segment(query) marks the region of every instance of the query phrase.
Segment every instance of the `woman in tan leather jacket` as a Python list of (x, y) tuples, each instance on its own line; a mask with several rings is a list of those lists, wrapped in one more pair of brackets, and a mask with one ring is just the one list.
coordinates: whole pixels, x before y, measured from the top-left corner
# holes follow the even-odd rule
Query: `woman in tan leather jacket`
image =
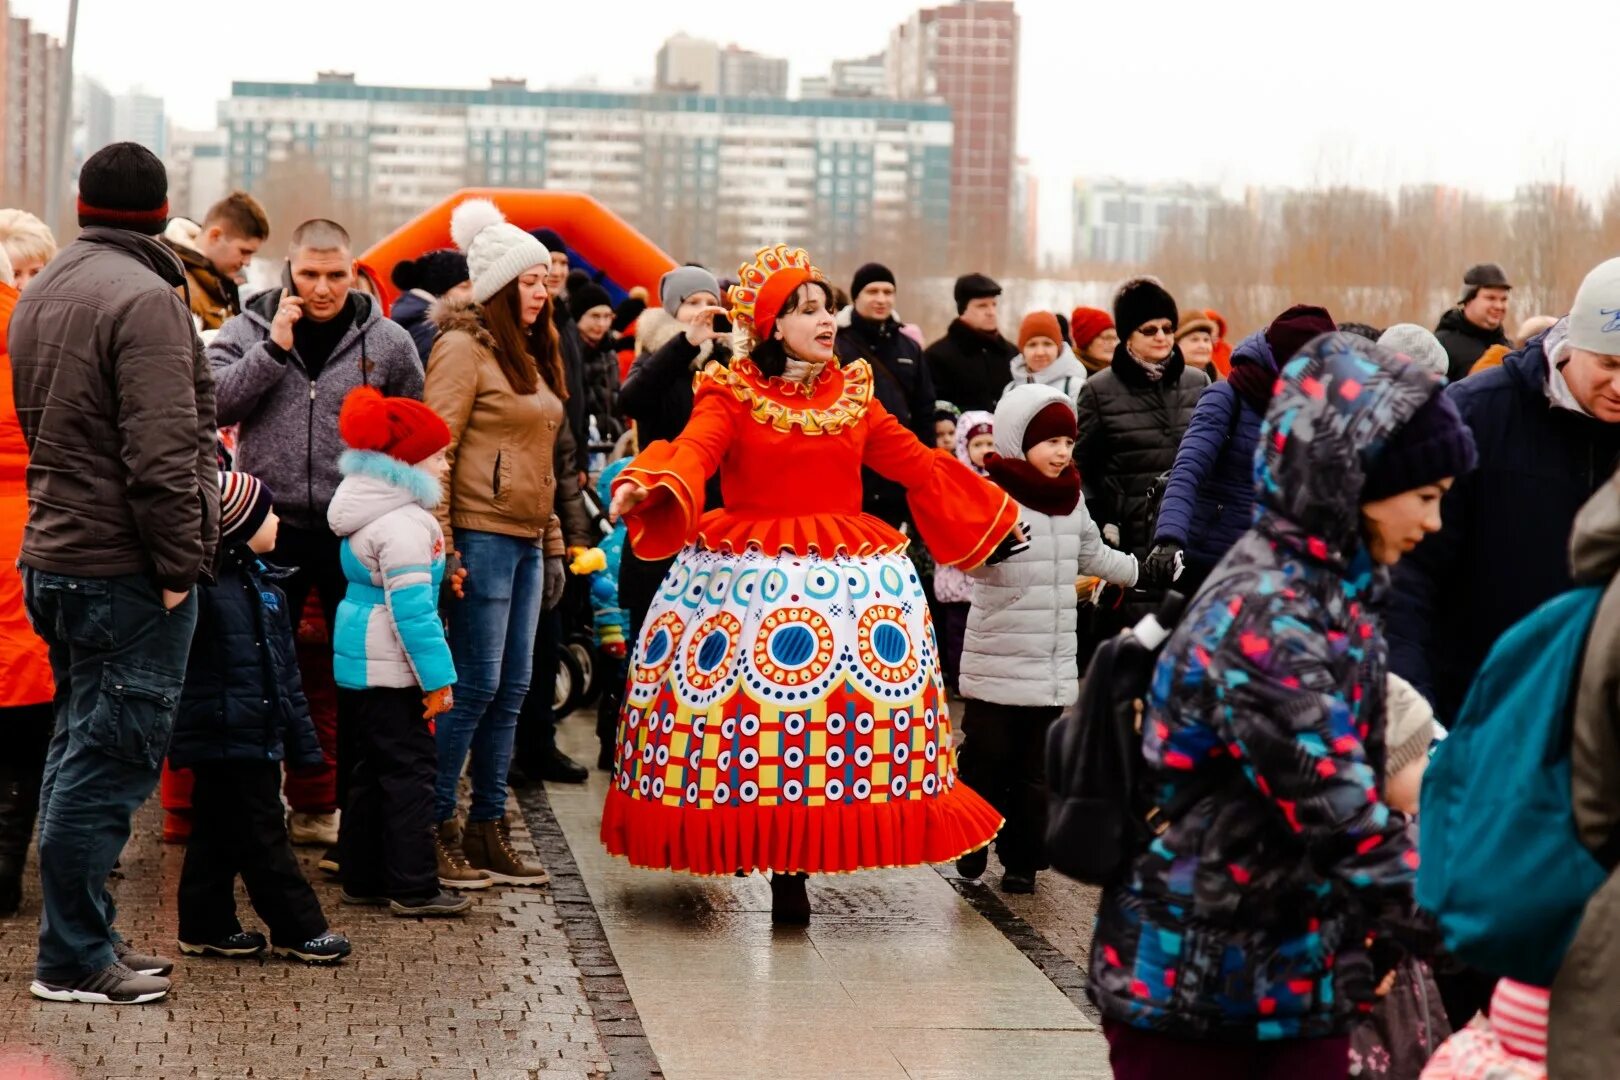
[[(519, 712), (529, 688), (536, 631), (542, 608), (554, 607), (562, 595), (564, 545), (554, 508), (557, 486), (555, 444), (565, 420), (566, 389), (545, 279), (551, 257), (540, 241), (511, 225), (485, 200), (471, 200), (456, 207), (451, 234), (467, 255), (473, 301), (445, 310), (439, 317), (440, 334), (428, 359), (424, 400), (446, 420), (452, 435), (444, 497), (437, 510), (448, 548), (457, 554), (466, 574), (460, 597), (449, 607), (449, 640), (457, 674), (455, 707), (437, 721), (438, 771), (435, 796), (440, 878), (445, 887), (480, 888), (492, 883), (544, 884), (546, 872), (513, 852), (505, 826), (506, 784)], [(463, 835), (456, 831), (457, 784), (471, 750), (472, 803)]]

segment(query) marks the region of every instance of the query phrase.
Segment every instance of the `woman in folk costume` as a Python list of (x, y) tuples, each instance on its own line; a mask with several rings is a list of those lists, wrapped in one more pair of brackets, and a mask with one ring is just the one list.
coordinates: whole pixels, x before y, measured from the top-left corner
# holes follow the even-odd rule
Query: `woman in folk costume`
[[(861, 466), (906, 486), (912, 518), (939, 562), (970, 569), (1018, 549), (1017, 506), (949, 454), (925, 446), (878, 403), (868, 362), (836, 363), (831, 289), (803, 250), (762, 248), (731, 291), (734, 358), (729, 368), (712, 363), (697, 376), (693, 416), (679, 438), (649, 445), (615, 481), (612, 516), (625, 515), (634, 549), (650, 559), (680, 552), (639, 634), (619, 726), (615, 779), (604, 810), (602, 842), (637, 865), (707, 874), (771, 870), (774, 921), (807, 922), (806, 874), (944, 862), (989, 843), (1001, 816), (957, 778), (934, 629), (903, 534), (862, 510)], [(704, 483), (719, 469), (725, 509), (703, 513)], [(716, 335), (710, 306), (687, 332), (696, 344)]]

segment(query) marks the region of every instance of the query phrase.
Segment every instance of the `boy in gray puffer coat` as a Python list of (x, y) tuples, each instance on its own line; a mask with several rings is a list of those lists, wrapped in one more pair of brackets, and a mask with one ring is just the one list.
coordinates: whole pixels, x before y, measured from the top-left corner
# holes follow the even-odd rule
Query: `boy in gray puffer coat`
[[(1046, 866), (1043, 851), (1046, 808), (1044, 753), (1046, 728), (1079, 696), (1076, 633), (1078, 579), (1086, 574), (1126, 587), (1136, 584), (1138, 569), (1134, 555), (1107, 547), (1086, 508), (1073, 455), (1077, 426), (1075, 404), (1054, 387), (1032, 384), (1010, 388), (993, 415), (996, 452), (984, 458), (988, 475), (1018, 503), (1028, 547), (1003, 562), (977, 570), (961, 663), (960, 685), (965, 704), (959, 763), (961, 779), (989, 800), (1006, 819), (996, 845), (1005, 870), (1000, 887), (1007, 892), (1033, 892), (1035, 873)], [(958, 872), (971, 879), (980, 876), (988, 859), (983, 848), (958, 860)]]

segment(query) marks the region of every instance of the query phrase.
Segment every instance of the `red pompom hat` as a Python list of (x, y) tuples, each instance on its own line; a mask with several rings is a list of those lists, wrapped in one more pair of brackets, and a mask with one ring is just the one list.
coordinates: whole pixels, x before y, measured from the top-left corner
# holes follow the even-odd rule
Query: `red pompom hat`
[(423, 461), (449, 446), (451, 436), (447, 424), (429, 406), (413, 399), (384, 396), (374, 388), (363, 386), (355, 389), (345, 399), (339, 418), (340, 436), (353, 449), (380, 452), (411, 466)]

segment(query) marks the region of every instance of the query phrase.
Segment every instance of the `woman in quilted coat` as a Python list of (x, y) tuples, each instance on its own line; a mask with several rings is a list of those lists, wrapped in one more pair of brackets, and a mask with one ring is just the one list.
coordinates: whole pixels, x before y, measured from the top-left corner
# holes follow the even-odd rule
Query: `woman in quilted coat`
[[(1150, 690), (1143, 727), (1144, 754), (1162, 806), (1190, 786), (1208, 791), (1139, 854), (1122, 884), (1104, 891), (1091, 959), (1090, 992), (1102, 1011), (1116, 1077), (1129, 1080), (1175, 1077), (1345, 1078), (1352, 1018), (1369, 1007), (1381, 976), (1370, 955), (1387, 964), (1423, 937), (1407, 918), (1418, 854), (1382, 798), (1386, 645), (1374, 611), (1386, 586), (1388, 568), (1440, 526), (1439, 501), (1453, 479), (1476, 462), (1472, 438), (1434, 376), (1364, 339), (1336, 333), (1317, 338), (1286, 366), (1259, 437), (1256, 523), (1218, 564), (1165, 647)], [(1391, 949), (1369, 949), (1369, 933), (1381, 926), (1412, 927)]]

